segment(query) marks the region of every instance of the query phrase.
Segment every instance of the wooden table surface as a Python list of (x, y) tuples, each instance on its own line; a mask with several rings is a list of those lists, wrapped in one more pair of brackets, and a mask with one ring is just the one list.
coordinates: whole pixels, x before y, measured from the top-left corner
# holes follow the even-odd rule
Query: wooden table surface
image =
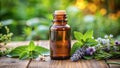
[[(118, 65), (110, 64), (110, 65), (105, 63), (105, 60), (101, 60), (99, 61), (92, 59), (94, 60), (81, 60), (77, 62), (72, 62), (69, 60), (51, 60), (50, 57), (47, 57), (47, 61), (42, 61), (28, 60), (20, 60), (17, 58), (10, 58), (3, 56), (5, 57), (0, 57), (0, 68), (120, 68), (120, 65)], [(22, 42), (12, 42), (7, 44), (7, 47), (14, 48), (18, 46), (25, 45), (26, 45), (30, 42), (29, 41), (26, 41)], [(36, 41), (35, 43), (39, 45), (49, 49), (49, 41)], [(119, 61), (120, 63), (120, 59), (115, 59), (117, 60), (106, 60), (112, 62)], [(73, 43), (75, 41), (72, 41), (72, 45)]]

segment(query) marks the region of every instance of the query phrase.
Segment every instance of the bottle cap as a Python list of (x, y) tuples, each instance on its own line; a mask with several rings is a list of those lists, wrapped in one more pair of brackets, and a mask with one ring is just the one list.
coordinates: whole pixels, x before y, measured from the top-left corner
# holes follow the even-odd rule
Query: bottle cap
[(54, 14), (57, 15), (65, 15), (66, 13), (66, 11), (64, 10), (55, 10)]

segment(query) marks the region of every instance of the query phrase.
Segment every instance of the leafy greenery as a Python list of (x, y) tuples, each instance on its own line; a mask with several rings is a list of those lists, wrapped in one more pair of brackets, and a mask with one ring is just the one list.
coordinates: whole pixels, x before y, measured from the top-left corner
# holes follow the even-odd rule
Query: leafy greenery
[[(7, 54), (12, 50), (10, 49), (5, 47), (4, 45), (6, 45), (10, 40), (11, 42), (11, 38), (13, 34), (13, 32), (12, 34), (7, 26), (3, 26), (3, 25), (0, 21), (0, 29), (1, 31), (4, 27), (5, 32), (4, 30), (5, 34), (4, 33), (0, 33), (0, 56), (3, 56)], [(2, 49), (3, 49), (3, 50), (2, 51)]]
[(10, 57), (19, 57), (19, 59), (24, 60), (25, 59), (36, 58), (40, 55), (48, 54), (49, 52), (49, 50), (45, 48), (40, 46), (36, 46), (32, 40), (29, 44), (30, 45), (16, 47), (16, 48), (11, 51), (7, 56)]
[[(79, 33), (81, 32), (76, 32), (75, 30), (74, 35), (77, 40), (78, 41), (74, 43), (71, 50), (71, 55), (75, 53), (74, 52), (80, 48), (84, 47), (82, 46), (86, 47), (86, 52), (84, 56), (83, 57), (83, 58), (88, 60), (89, 59), (95, 59), (100, 60), (105, 59), (116, 58), (120, 58), (120, 42), (117, 41), (116, 43), (112, 38), (114, 36), (112, 35), (107, 36), (109, 35), (105, 35), (105, 38), (100, 38), (100, 37), (96, 39), (93, 38), (93, 31), (92, 30), (88, 30), (85, 34)], [(93, 48), (89, 51), (87, 51), (87, 48), (90, 48), (88, 47), (94, 47), (95, 48), (93, 51)], [(88, 53), (93, 52), (92, 54), (88, 54), (86, 53), (88, 52)], [(95, 49), (95, 53), (94, 51)]]
[(9, 54), (12, 49), (8, 48), (5, 49), (7, 50), (0, 50), (0, 57), (3, 56), (7, 56), (5, 55)]
[(120, 62), (106, 62), (109, 64), (115, 64), (120, 65)]
[(88, 56), (83, 56), (84, 59), (89, 60), (94, 58), (94, 56), (90, 56), (86, 55)]
[(72, 47), (71, 51), (71, 55), (78, 49), (82, 47), (83, 44), (80, 42), (75, 42)]
[(24, 52), (28, 46), (21, 46), (17, 47), (11, 51), (8, 55), (11, 57), (16, 57), (20, 56), (20, 52), (21, 54), (23, 50)]
[(93, 37), (93, 31), (92, 30), (88, 30), (85, 34), (79, 33), (81, 32), (76, 32), (75, 30), (74, 35), (77, 40), (78, 41), (74, 43), (71, 50), (71, 55), (78, 49), (82, 47), (83, 46), (89, 47), (90, 46), (95, 46), (97, 43), (97, 41), (91, 37)]
[[(4, 34), (0, 33), (0, 43), (2, 43), (6, 44), (9, 40), (10, 41), (13, 34), (13, 33), (10, 32), (8, 27), (7, 26), (3, 27), (2, 23), (0, 23), (0, 30), (3, 28), (5, 28), (6, 32), (5, 30), (6, 34)], [(0, 45), (1, 48), (1, 44)]]
[(99, 52), (95, 53), (95, 59), (100, 60), (105, 59), (107, 59), (113, 56), (111, 54), (101, 50)]

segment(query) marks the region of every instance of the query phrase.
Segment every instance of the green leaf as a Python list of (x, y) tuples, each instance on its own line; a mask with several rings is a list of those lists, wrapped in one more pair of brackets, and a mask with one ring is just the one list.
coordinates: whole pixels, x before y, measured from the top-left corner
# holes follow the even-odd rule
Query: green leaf
[(74, 31), (74, 35), (76, 39), (76, 40), (81, 41), (83, 38), (83, 34), (79, 32)]
[(39, 52), (34, 50), (33, 52), (32, 50), (31, 57), (32, 58), (36, 58), (40, 55), (41, 55)]
[(86, 39), (94, 37), (93, 36), (93, 30), (89, 30), (84, 34), (83, 39), (85, 42), (86, 40)]
[(17, 47), (11, 51), (8, 55), (8, 57), (19, 57), (19, 59), (24, 60), (25, 59), (36, 58), (40, 55), (49, 55), (49, 53), (50, 51), (46, 48), (39, 46), (35, 46), (34, 42), (32, 41), (31, 41), (28, 46), (21, 46)]
[(93, 56), (83, 56), (84, 59), (88, 60), (93, 59)]
[(106, 62), (109, 64), (113, 64), (120, 65), (120, 62)]
[(95, 54), (95, 59), (99, 60), (106, 59), (110, 58), (112, 55), (108, 53), (101, 50)]
[(29, 55), (27, 51), (25, 51), (21, 53), (19, 57), (20, 60), (24, 60), (30, 57), (29, 56)]
[(10, 52), (7, 56), (10, 57), (16, 57), (20, 56), (21, 53), (26, 50), (27, 46), (21, 46), (17, 47)]
[(74, 52), (78, 49), (82, 47), (83, 43), (79, 41), (77, 42), (75, 42), (72, 47), (71, 51), (71, 55), (75, 53)]
[(98, 42), (94, 39), (90, 38), (86, 40), (85, 45), (90, 46), (94, 46), (98, 44)]
[(30, 41), (29, 45), (28, 46), (28, 51), (33, 51), (35, 49), (35, 45), (33, 41)]
[(42, 55), (49, 55), (50, 51), (49, 49), (39, 46), (36, 46), (34, 51), (35, 51)]
[(116, 51), (111, 51), (110, 54), (112, 54), (112, 58), (119, 58), (120, 56), (120, 51), (116, 52), (118, 51), (114, 52)]
[(0, 58), (2, 55), (2, 51), (0, 49)]

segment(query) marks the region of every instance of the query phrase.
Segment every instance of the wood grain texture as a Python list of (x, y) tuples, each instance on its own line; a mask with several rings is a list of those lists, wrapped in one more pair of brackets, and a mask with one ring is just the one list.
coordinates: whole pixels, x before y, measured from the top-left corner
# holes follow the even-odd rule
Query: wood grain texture
[(4, 57), (0, 57), (0, 68), (26, 68), (27, 64), (28, 64), (28, 60), (20, 60), (16, 58), (12, 58)]
[[(69, 60), (51, 60), (50, 57), (46, 57), (47, 61), (43, 62), (44, 61), (37, 61), (33, 60), (31, 61), (29, 66), (27, 67), (32, 68), (108, 68), (108, 66), (105, 62), (104, 60), (99, 61), (95, 60), (81, 60), (77, 62), (72, 62)], [(27, 64), (28, 64), (29, 60), (20, 60), (16, 58), (1, 57), (0, 58), (0, 68), (26, 68)], [(7, 47), (10, 48), (14, 48), (18, 46), (24, 45), (28, 45), (29, 43), (29, 41), (22, 41), (20, 42), (11, 42), (7, 44)], [(35, 45), (36, 44), (49, 49), (49, 41), (35, 41)], [(118, 65), (110, 64), (110, 68), (120, 68), (120, 65)], [(120, 63), (120, 59), (115, 59), (117, 60), (107, 60), (110, 62), (119, 61)], [(72, 45), (74, 42), (76, 41), (72, 41)]]
[[(113, 64), (109, 64), (110, 68), (120, 68), (120, 65)], [(112, 60), (107, 60), (107, 62), (120, 62), (120, 59), (110, 59)]]
[(30, 64), (29, 68), (108, 68), (108, 67), (104, 61), (88, 60), (81, 60), (77, 62), (73, 62), (69, 60), (51, 60), (48, 56), (49, 59), (46, 61), (45, 62), (41, 61), (35, 61), (33, 60)]

